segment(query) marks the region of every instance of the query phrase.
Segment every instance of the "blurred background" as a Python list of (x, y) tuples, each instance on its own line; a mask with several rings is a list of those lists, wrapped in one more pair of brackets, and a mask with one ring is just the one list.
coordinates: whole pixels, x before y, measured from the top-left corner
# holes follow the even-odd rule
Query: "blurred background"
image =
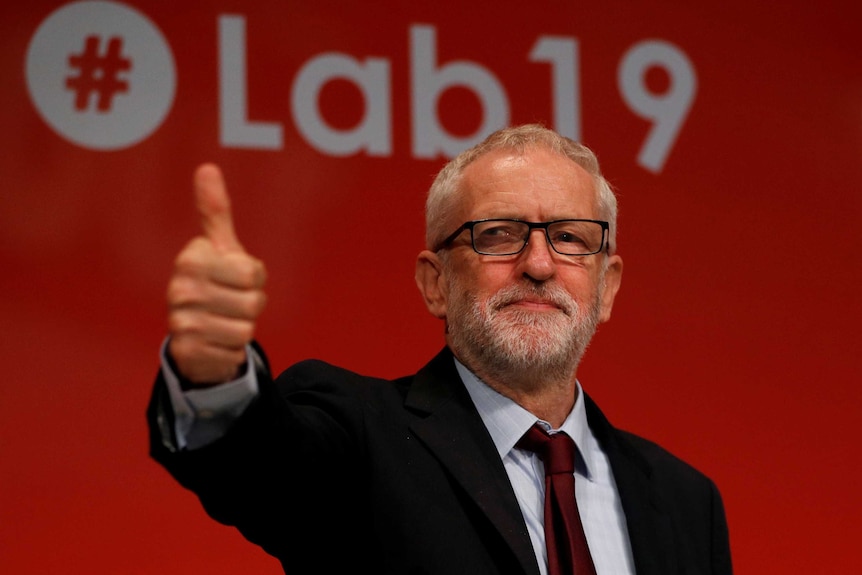
[(0, 7), (0, 182), (0, 359), (7, 373), (0, 397), (0, 570), (4, 573), (278, 573), (278, 562), (206, 516), (195, 499), (148, 458), (144, 412), (166, 328), (164, 295), (174, 256), (199, 231), (190, 182), (194, 168), (204, 160), (220, 163), (232, 194), (237, 231), (246, 248), (268, 264), (270, 303), (257, 331), (276, 371), (311, 356), (369, 374), (392, 377), (414, 372), (443, 346), (442, 325), (427, 313), (412, 280), (415, 256), (423, 246), (423, 202), (431, 179), (447, 158), (505, 123), (541, 122), (594, 148), (620, 198), (619, 247), (626, 269), (613, 320), (600, 328), (578, 376), (614, 424), (656, 440), (716, 479), (725, 501), (737, 574), (804, 571), (840, 575), (856, 571), (862, 498), (852, 486), (860, 471), (860, 249), (862, 241), (862, 42), (858, 8), (850, 1), (759, 3), (732, 1), (576, 2), (342, 2), (214, 1), (56, 2), (34, 0)]

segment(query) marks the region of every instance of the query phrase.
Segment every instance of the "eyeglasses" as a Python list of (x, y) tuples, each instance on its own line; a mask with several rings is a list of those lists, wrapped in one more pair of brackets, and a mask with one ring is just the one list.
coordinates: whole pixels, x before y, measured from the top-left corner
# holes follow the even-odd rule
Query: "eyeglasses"
[(599, 253), (606, 246), (609, 229), (609, 223), (605, 221), (582, 219), (557, 220), (546, 222), (531, 222), (514, 219), (488, 219), (466, 222), (437, 246), (436, 252), (448, 246), (465, 230), (470, 230), (472, 247), (475, 252), (484, 255), (504, 256), (518, 254), (525, 248), (533, 229), (543, 229), (548, 242), (554, 251), (562, 255), (583, 256)]

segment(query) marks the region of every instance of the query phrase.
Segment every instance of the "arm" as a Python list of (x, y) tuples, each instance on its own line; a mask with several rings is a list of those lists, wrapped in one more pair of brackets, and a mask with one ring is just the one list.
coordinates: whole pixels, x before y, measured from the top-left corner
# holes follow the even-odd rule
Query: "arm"
[[(288, 370), (277, 383), (272, 381), (267, 360), (262, 354), (255, 353), (261, 360), (250, 362), (259, 385), (257, 394), (240, 416), (230, 422), (228, 432), (208, 443), (192, 449), (177, 449), (170, 439), (173, 423), (167, 384), (160, 369), (148, 409), (150, 428), (150, 453), (181, 485), (195, 493), (206, 511), (215, 521), (234, 526), (249, 540), (281, 560), (300, 565), (340, 560), (341, 555), (322, 559), (321, 555), (329, 552), (327, 540), (319, 535), (339, 533), (346, 547), (354, 550), (346, 556), (357, 557), (365, 547), (360, 533), (367, 525), (357, 525), (352, 519), (368, 517), (368, 513), (355, 510), (368, 502), (359, 491), (362, 482), (344, 478), (359, 469), (356, 440), (362, 435), (362, 419), (355, 393), (365, 386), (355, 385), (351, 374), (329, 367), (322, 374), (319, 362), (305, 362)], [(351, 381), (348, 385), (334, 384), (346, 377)], [(321, 380), (328, 382), (321, 390), (316, 383)], [(253, 343), (254, 353), (260, 349)]]
[(265, 304), (263, 288), (266, 274), (262, 263), (245, 252), (237, 238), (233, 226), (229, 198), (220, 171), (214, 165), (203, 165), (195, 173), (194, 185), (197, 207), (202, 219), (203, 235), (195, 238), (177, 256), (167, 292), (170, 337), (162, 348), (160, 382), (165, 385), (164, 404), (160, 408), (163, 417), (159, 424), (162, 443), (174, 449), (193, 449), (207, 444), (224, 434), (231, 422), (245, 410), (257, 393), (257, 382), (254, 369), (248, 369), (249, 364), (259, 361), (249, 344), (253, 336), (256, 321)]
[[(195, 493), (212, 518), (236, 527), (250, 540), (281, 560), (313, 556), (319, 562), (321, 534), (343, 533), (339, 538), (358, 542), (359, 525), (332, 518), (345, 513), (345, 508), (367, 504), (357, 493), (358, 481), (344, 483), (336, 473), (320, 473), (325, 465), (337, 465), (339, 471), (358, 469), (356, 441), (361, 434), (361, 419), (353, 393), (362, 386), (349, 386), (346, 393), (314, 392), (315, 371), (301, 370), (276, 386), (263, 351), (252, 340), (255, 324), (264, 304), (264, 265), (244, 251), (233, 230), (229, 200), (220, 173), (214, 166), (202, 166), (195, 175), (195, 187), (204, 233), (190, 242), (178, 255), (168, 289), (169, 335), (147, 413), (150, 427), (150, 453), (178, 482)], [(225, 404), (215, 402), (224, 413), (208, 419), (203, 402), (224, 394), (231, 396)], [(253, 381), (251, 397), (242, 390), (234, 395), (234, 387)], [(302, 389), (288, 400), (291, 380)], [(354, 551), (344, 557), (356, 556), (362, 545), (350, 543)], [(368, 517), (357, 512), (349, 517)], [(329, 494), (322, 502), (319, 493)]]

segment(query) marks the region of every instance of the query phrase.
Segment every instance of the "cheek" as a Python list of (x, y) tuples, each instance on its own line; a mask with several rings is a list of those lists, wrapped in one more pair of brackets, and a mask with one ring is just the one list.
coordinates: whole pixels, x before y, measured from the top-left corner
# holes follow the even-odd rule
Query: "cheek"
[(503, 273), (486, 273), (476, 278), (473, 287), (473, 294), (476, 301), (484, 306), (489, 300), (503, 290), (512, 286), (519, 282), (509, 274)]
[(514, 266), (498, 260), (487, 261), (477, 257), (466, 260), (453, 261), (452, 272), (457, 275), (453, 285), (458, 285), (465, 291), (475, 295), (480, 300), (484, 299), (516, 281), (514, 273)]
[(561, 284), (577, 301), (581, 303), (591, 301), (595, 298), (599, 289), (600, 275), (598, 271), (588, 270), (584, 268), (574, 268), (559, 274), (559, 280)]

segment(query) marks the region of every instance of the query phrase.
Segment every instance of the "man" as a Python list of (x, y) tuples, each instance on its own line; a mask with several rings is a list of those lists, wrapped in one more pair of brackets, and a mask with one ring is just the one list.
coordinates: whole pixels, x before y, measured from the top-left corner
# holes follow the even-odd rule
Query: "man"
[(263, 264), (244, 252), (232, 229), (228, 197), (217, 169), (206, 165), (196, 173), (196, 189), (205, 235), (192, 241), (179, 255), (168, 292), (171, 331), (149, 412), (153, 456), (198, 497), (213, 518), (231, 524), (282, 562), (285, 572), (454, 573), (543, 575), (557, 572), (556, 538), (545, 505), (544, 459), (523, 446), (521, 438), (538, 422), (546, 437), (572, 437), (576, 446), (574, 486), (583, 559), (597, 574), (731, 573), (726, 523), (719, 494), (712, 481), (652, 443), (614, 428), (581, 389), (576, 377), (578, 364), (598, 324), (608, 320), (621, 280), (622, 260), (615, 252), (616, 200), (588, 148), (533, 125), (502, 130), (447, 164), (434, 182), (427, 201), (427, 248), (417, 257), (416, 282), (430, 312), (445, 322), (447, 348), (415, 375), (390, 382), (361, 376), (321, 362), (301, 362), (273, 381), (259, 345), (249, 345), (263, 302)]

